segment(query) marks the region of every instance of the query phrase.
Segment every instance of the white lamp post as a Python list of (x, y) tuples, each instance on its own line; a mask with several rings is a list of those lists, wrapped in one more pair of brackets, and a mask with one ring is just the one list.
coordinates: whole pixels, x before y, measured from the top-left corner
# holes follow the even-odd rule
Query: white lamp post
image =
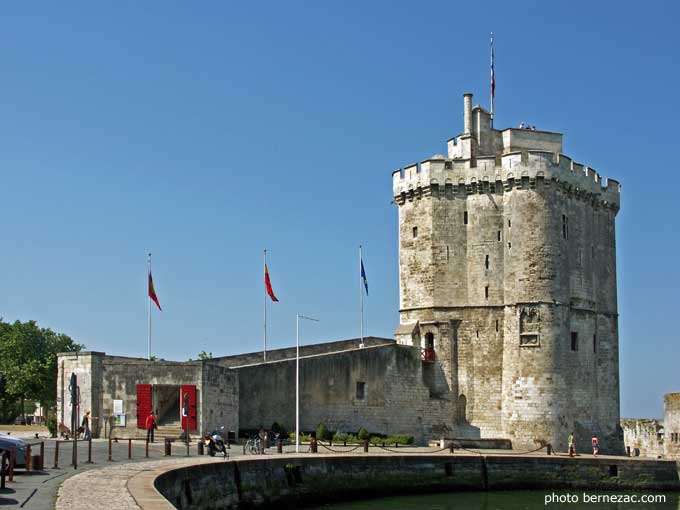
[(299, 374), (299, 322), (300, 318), (312, 321), (319, 322), (318, 319), (297, 314), (296, 317), (296, 419), (295, 436), (296, 434), (295, 452), (299, 454), (300, 426), (299, 420), (300, 418), (300, 390), (299, 385), (300, 381)]

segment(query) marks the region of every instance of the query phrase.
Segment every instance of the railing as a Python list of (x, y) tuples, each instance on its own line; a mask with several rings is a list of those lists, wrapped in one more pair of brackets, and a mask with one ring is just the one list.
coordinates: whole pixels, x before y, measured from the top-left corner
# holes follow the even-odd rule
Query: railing
[(434, 348), (428, 347), (429, 348), (425, 348), (421, 349), (421, 360), (430, 362), (434, 362), (436, 360), (436, 356)]

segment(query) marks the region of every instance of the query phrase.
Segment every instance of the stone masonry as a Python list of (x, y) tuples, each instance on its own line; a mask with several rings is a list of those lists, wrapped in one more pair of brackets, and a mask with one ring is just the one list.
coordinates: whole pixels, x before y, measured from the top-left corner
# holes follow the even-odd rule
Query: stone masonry
[(619, 209), (620, 184), (610, 178), (605, 183), (594, 169), (576, 163), (562, 153), (562, 134), (530, 129), (493, 129), (490, 114), (479, 106), (472, 108), (471, 94), (464, 95), (464, 133), (448, 141), (448, 156), (439, 155), (393, 172), (393, 195), (399, 211), (400, 323), (396, 336), (400, 343), (434, 348), (436, 363), (445, 375), (445, 386), (438, 396), (451, 402), (447, 410), (451, 427), (459, 434), (512, 438), (514, 446), (532, 447), (540, 439), (564, 450), (569, 432), (574, 431), (579, 449), (588, 448), (591, 436), (599, 436), (603, 451), (619, 453), (624, 449), (619, 421), (618, 319), (616, 285), (615, 217)]

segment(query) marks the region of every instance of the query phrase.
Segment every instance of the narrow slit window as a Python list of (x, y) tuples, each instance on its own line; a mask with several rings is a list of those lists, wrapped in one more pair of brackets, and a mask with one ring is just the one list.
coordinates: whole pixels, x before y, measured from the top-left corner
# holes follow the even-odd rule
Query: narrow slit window
[(449, 260), (450, 255), (449, 252), (449, 246), (447, 246), (446, 249), (446, 258), (448, 262)]
[(511, 221), (509, 218), (507, 222), (508, 228), (511, 228)]
[(597, 335), (595, 334), (593, 334), (593, 352), (596, 353), (597, 351)]
[(468, 223), (468, 211), (464, 211), (463, 216), (463, 221), (466, 226)]
[(485, 264), (485, 269), (489, 269), (489, 254), (485, 255), (485, 259), (484, 266)]
[(498, 319), (496, 319), (495, 324), (495, 331), (498, 332), (499, 332), (499, 323)]
[(417, 238), (418, 234), (418, 227), (414, 227), (413, 226), (412, 231), (413, 238)]
[(510, 242), (508, 242), (508, 248), (510, 251), (512, 247), (512, 243)]
[(578, 333), (576, 332), (571, 332), (571, 350), (574, 351), (578, 351)]
[(489, 297), (489, 286), (485, 286), (485, 299), (488, 299)]
[(501, 231), (499, 231), (501, 230), (497, 231), (497, 241), (500, 242), (501, 240)]
[(365, 399), (366, 389), (366, 384), (365, 382), (357, 381), (356, 384), (356, 399), (361, 400)]
[(562, 229), (563, 239), (568, 239), (568, 218), (566, 215), (562, 215)]

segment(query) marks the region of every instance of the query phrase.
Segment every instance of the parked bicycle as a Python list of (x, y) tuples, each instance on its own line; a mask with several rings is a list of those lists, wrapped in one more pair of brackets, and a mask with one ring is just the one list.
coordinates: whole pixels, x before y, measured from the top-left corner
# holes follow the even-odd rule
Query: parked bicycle
[(248, 439), (245, 446), (246, 453), (249, 453), (253, 455), (264, 453), (262, 441), (259, 437)]

